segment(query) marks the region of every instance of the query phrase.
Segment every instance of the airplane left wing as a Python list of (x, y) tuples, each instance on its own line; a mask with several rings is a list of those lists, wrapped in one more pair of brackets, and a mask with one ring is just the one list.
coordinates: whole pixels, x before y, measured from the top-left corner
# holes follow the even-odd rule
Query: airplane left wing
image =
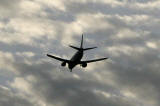
[(90, 60), (84, 61), (79, 62), (82, 63), (89, 63), (99, 61), (101, 61), (109, 58), (101, 58), (99, 59)]
[(65, 62), (63, 61), (68, 62), (69, 62), (69, 60), (60, 58), (49, 54), (47, 54), (47, 56), (53, 58), (57, 60)]

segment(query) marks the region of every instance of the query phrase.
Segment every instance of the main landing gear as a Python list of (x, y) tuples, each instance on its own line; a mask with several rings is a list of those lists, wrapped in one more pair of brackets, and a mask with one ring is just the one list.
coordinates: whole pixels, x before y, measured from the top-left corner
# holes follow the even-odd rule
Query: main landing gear
[(70, 69), (70, 72), (72, 72), (72, 69)]

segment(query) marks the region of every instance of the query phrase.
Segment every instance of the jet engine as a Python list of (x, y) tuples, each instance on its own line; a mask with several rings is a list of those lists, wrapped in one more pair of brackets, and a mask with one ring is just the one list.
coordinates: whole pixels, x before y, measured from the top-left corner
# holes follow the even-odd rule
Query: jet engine
[(84, 68), (86, 68), (87, 67), (87, 63), (83, 63), (80, 65)]
[(66, 66), (66, 62), (62, 62), (61, 66), (65, 67)]

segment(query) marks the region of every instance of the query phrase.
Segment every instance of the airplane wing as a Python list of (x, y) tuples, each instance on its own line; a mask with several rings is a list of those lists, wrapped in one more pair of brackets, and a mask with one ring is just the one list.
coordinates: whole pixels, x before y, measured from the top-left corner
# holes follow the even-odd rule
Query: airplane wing
[(55, 59), (61, 61), (69, 62), (69, 60), (60, 58), (49, 54), (47, 54), (47, 56)]
[(83, 62), (88, 63), (99, 61), (101, 61), (109, 58), (101, 58), (99, 59), (90, 60), (84, 61), (79, 62), (81, 63), (85, 63)]

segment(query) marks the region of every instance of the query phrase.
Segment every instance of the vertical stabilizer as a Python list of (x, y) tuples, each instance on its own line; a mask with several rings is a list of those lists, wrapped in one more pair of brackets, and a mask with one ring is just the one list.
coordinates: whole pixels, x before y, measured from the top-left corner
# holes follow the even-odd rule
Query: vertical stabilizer
[(81, 46), (80, 48), (83, 48), (83, 33), (82, 35)]

